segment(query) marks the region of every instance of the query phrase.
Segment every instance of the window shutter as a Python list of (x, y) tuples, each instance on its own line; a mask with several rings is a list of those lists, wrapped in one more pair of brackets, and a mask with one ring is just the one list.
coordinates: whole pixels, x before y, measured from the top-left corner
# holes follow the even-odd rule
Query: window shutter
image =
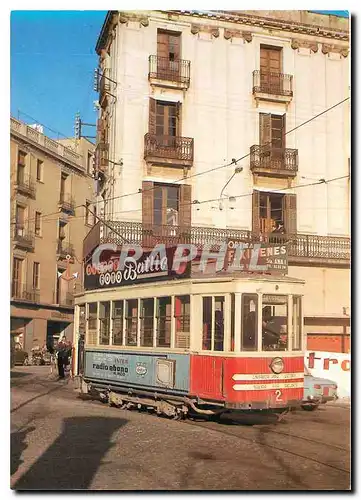
[(284, 196), (284, 219), (285, 217), (284, 224), (286, 233), (293, 234), (297, 234), (297, 216), (296, 195), (294, 194), (288, 194)]
[(192, 202), (192, 195), (191, 193), (192, 189), (191, 185), (182, 184), (180, 187), (180, 196), (179, 219), (179, 225), (186, 228), (191, 226)]
[(285, 135), (286, 131), (286, 114), (283, 114), (281, 118), (282, 118), (282, 137), (282, 149), (285, 149), (286, 145), (286, 139)]
[(169, 36), (167, 33), (163, 33), (158, 31), (157, 38), (157, 56), (160, 57), (169, 59)]
[(252, 232), (255, 234), (259, 234), (260, 230), (260, 192), (256, 190), (254, 190), (252, 196)]
[(151, 134), (156, 134), (156, 105), (157, 101), (155, 99), (151, 98), (149, 100), (149, 120), (148, 133)]
[(153, 224), (153, 201), (154, 195), (153, 182), (147, 181), (142, 181), (142, 221), (144, 229), (150, 229)]
[(271, 114), (269, 113), (260, 113), (260, 117), (259, 124), (260, 126), (259, 130), (260, 140), (260, 145), (265, 147), (262, 148), (262, 152), (265, 153), (271, 150)]

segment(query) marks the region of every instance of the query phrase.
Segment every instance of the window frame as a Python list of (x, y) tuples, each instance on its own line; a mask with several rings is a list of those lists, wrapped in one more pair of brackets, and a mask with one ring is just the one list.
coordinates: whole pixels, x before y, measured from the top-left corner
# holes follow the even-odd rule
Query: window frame
[(35, 236), (41, 237), (42, 235), (42, 213), (38, 211), (35, 211), (34, 224), (34, 228)]
[[(202, 331), (201, 346), (201, 350), (205, 352), (220, 353), (228, 352), (231, 350), (230, 341), (230, 336), (227, 335), (228, 317), (228, 293), (221, 293), (212, 295), (208, 294), (201, 295), (202, 305)], [(220, 298), (224, 300), (222, 300), (223, 306), (223, 349), (221, 350), (215, 349), (215, 341), (216, 319), (216, 299)], [(211, 329), (210, 344), (210, 348), (204, 348), (204, 340), (205, 342), (204, 333), (204, 303), (205, 299), (211, 299)]]
[(38, 290), (40, 289), (40, 262), (33, 262), (33, 281), (32, 283), (33, 289)]
[(43, 167), (44, 169), (44, 161), (37, 158), (36, 174), (36, 178), (37, 182), (43, 182), (43, 176), (44, 172)]

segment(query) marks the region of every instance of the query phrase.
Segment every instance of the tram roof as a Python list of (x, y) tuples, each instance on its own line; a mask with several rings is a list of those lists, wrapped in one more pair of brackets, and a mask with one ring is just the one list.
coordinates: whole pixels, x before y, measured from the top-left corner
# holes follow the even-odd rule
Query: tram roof
[(305, 280), (299, 278), (295, 278), (290, 276), (270, 274), (258, 273), (247, 273), (240, 271), (223, 271), (205, 274), (200, 272), (194, 272), (193, 270), (190, 280), (196, 282), (205, 282), (223, 280), (221, 281), (227, 280), (225, 281), (241, 280), (250, 281), (254, 280), (259, 281), (273, 282), (298, 283), (305, 284)]

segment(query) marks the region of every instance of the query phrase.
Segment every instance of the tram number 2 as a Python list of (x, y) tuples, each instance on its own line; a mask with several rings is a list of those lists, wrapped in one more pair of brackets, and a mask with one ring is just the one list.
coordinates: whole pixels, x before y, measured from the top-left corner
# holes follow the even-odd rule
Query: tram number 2
[(276, 390), (275, 393), (276, 396), (275, 401), (277, 402), (281, 402), (282, 400), (282, 391), (280, 390)]

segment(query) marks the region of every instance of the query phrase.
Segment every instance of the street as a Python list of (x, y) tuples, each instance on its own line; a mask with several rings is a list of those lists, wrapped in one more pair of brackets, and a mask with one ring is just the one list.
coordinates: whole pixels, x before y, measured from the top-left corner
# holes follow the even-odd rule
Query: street
[(313, 412), (299, 411), (290, 413), (282, 422), (276, 423), (271, 419), (251, 425), (230, 422), (186, 421), (179, 422), (136, 411), (128, 411), (109, 407), (97, 401), (81, 399), (74, 390), (74, 382), (67, 380), (59, 382), (51, 376), (49, 367), (22, 367), (14, 367), (11, 372), (11, 488), (18, 490), (44, 489), (49, 490), (321, 490), (346, 490), (350, 488), (350, 409), (335, 404), (326, 405)]

